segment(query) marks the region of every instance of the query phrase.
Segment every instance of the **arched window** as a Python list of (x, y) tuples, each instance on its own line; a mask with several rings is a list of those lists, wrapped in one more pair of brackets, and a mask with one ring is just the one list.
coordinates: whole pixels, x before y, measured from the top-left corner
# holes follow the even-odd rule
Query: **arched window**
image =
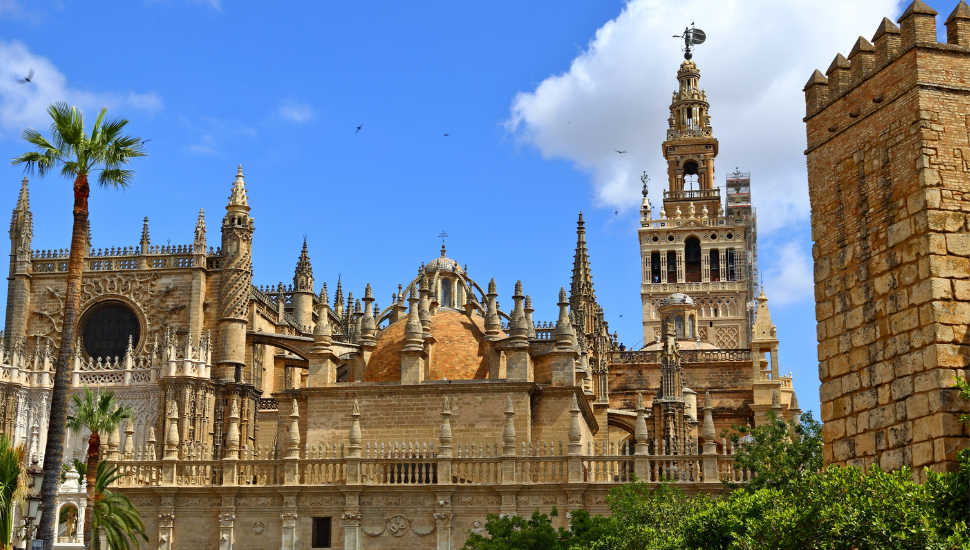
[(687, 337), (690, 338), (694, 338), (694, 332), (695, 324), (694, 317), (689, 315), (688, 320), (688, 328)]
[(441, 279), (440, 286), (441, 284), (441, 298), (440, 305), (443, 307), (453, 307), (452, 300), (452, 282), (448, 279)]
[(652, 252), (650, 257), (651, 283), (661, 283), (661, 271), (660, 252)]
[(692, 236), (685, 239), (685, 282), (701, 282), (701, 253), (700, 242), (697, 237)]
[(677, 283), (677, 261), (676, 252), (670, 250), (667, 254), (667, 283)]
[(675, 315), (675, 333), (678, 338), (684, 338), (684, 317), (681, 315)]
[(720, 282), (720, 255), (718, 249), (710, 249), (709, 253), (710, 261), (710, 280), (713, 282)]

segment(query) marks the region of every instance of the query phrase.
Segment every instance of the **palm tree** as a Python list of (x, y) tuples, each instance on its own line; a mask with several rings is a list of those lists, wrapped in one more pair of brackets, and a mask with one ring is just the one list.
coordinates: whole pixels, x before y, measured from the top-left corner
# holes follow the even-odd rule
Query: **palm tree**
[(0, 550), (10, 550), (13, 524), (14, 509), (16, 505), (23, 505), (31, 485), (30, 477), (27, 472), (25, 457), (26, 453), (23, 445), (13, 446), (11, 439), (5, 434), (0, 434)]
[[(110, 550), (130, 550), (130, 543), (133, 542), (136, 549), (140, 547), (138, 539), (139, 534), (147, 543), (149, 541), (143, 523), (137, 510), (127, 496), (106, 489), (123, 474), (117, 473), (118, 465), (109, 466), (106, 461), (101, 460), (97, 465), (94, 506), (92, 515), (93, 550), (101, 550), (102, 535)], [(87, 538), (87, 529), (84, 536)]]
[[(106, 109), (101, 109), (89, 136), (85, 133), (83, 112), (61, 101), (49, 106), (47, 111), (52, 119), (50, 141), (31, 127), (22, 131), (22, 138), (37, 149), (13, 158), (11, 165), (25, 164), (25, 172), (31, 173), (36, 169), (41, 177), (60, 168), (60, 175), (74, 180), (73, 226), (68, 269), (64, 316), (56, 364), (44, 464), (44, 480), (41, 492), (43, 509), (54, 510), (63, 449), (71, 372), (72, 345), (75, 339), (83, 266), (88, 230), (88, 199), (90, 191), (88, 177), (99, 171), (98, 182), (101, 187), (124, 188), (131, 183), (135, 172), (126, 168), (132, 158), (146, 155), (142, 139), (122, 133), (129, 120), (123, 118), (105, 119)], [(46, 550), (53, 550), (55, 534), (53, 514), (42, 514), (38, 532)]]
[[(85, 427), (91, 432), (88, 441), (87, 463), (85, 471), (88, 510), (92, 510), (95, 503), (101, 433), (109, 434), (115, 431), (123, 420), (131, 418), (131, 409), (127, 407), (118, 407), (114, 397), (114, 392), (109, 390), (95, 394), (85, 385), (84, 393), (71, 395), (77, 410), (75, 414), (67, 417), (66, 427), (78, 435)], [(84, 520), (84, 532), (85, 548), (91, 549), (92, 512), (86, 512)]]

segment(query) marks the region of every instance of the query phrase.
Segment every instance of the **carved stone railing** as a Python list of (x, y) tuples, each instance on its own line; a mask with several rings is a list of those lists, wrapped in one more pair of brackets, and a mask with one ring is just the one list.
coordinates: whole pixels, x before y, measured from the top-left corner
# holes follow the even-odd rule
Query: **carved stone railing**
[(259, 398), (257, 404), (257, 409), (261, 411), (264, 410), (278, 410), (278, 401), (273, 398)]
[[(85, 271), (127, 270), (180, 268), (193, 267), (195, 255), (206, 255), (206, 268), (217, 268), (221, 254), (221, 249), (198, 250), (193, 244), (188, 245), (158, 245), (150, 246), (143, 252), (139, 246), (125, 247), (91, 248), (85, 259)], [(45, 273), (66, 272), (69, 255), (69, 249), (32, 250), (32, 273)]]
[[(718, 349), (716, 350), (680, 350), (681, 359), (682, 363), (734, 362), (751, 362), (751, 349)], [(611, 364), (656, 364), (660, 362), (660, 351), (644, 351), (609, 351), (609, 360)]]
[[(746, 290), (748, 283), (740, 281), (715, 281), (715, 282), (673, 283), (655, 283), (647, 282), (642, 285), (647, 291), (668, 293), (683, 292), (730, 291)], [(738, 274), (736, 278), (743, 278), (743, 274)]]
[(720, 188), (714, 188), (712, 189), (680, 190), (668, 191), (664, 191), (664, 199), (720, 199)]

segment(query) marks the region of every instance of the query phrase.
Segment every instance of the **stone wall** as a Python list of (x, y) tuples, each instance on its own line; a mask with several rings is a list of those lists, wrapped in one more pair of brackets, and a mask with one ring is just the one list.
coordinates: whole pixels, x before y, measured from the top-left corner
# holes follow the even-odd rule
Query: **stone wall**
[(873, 462), (888, 470), (911, 465), (917, 479), (926, 465), (938, 470), (953, 468), (956, 451), (969, 443), (957, 417), (966, 407), (952, 388), (954, 376), (965, 376), (970, 356), (967, 329), (970, 313), (970, 176), (970, 36), (951, 32), (950, 44), (937, 44), (934, 12), (917, 0), (900, 19), (900, 29), (885, 19), (871, 44), (860, 37), (848, 59), (838, 56), (824, 77), (817, 70), (806, 86), (808, 147), (806, 151), (811, 205), (820, 388), (825, 463), (866, 466)]

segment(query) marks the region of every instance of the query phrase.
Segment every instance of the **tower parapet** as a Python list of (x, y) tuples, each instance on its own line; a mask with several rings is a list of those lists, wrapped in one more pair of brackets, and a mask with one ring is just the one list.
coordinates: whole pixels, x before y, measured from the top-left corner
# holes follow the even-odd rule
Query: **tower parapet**
[(970, 7), (961, 0), (947, 19), (947, 43), (937, 43), (936, 12), (920, 0), (913, 1), (898, 20), (899, 27), (885, 18), (878, 26), (871, 45), (860, 37), (847, 59), (837, 56), (825, 78), (817, 70), (805, 85), (808, 177), (811, 206), (821, 407), (825, 462), (834, 464), (879, 465), (886, 470), (911, 465), (915, 477), (922, 478), (924, 465), (940, 471), (956, 467), (955, 453), (967, 444), (965, 428), (956, 420), (963, 407), (951, 387), (954, 375), (965, 376), (970, 359), (966, 325), (970, 312), (970, 294), (964, 281), (970, 272), (970, 200), (970, 144), (967, 137), (970, 76)]

